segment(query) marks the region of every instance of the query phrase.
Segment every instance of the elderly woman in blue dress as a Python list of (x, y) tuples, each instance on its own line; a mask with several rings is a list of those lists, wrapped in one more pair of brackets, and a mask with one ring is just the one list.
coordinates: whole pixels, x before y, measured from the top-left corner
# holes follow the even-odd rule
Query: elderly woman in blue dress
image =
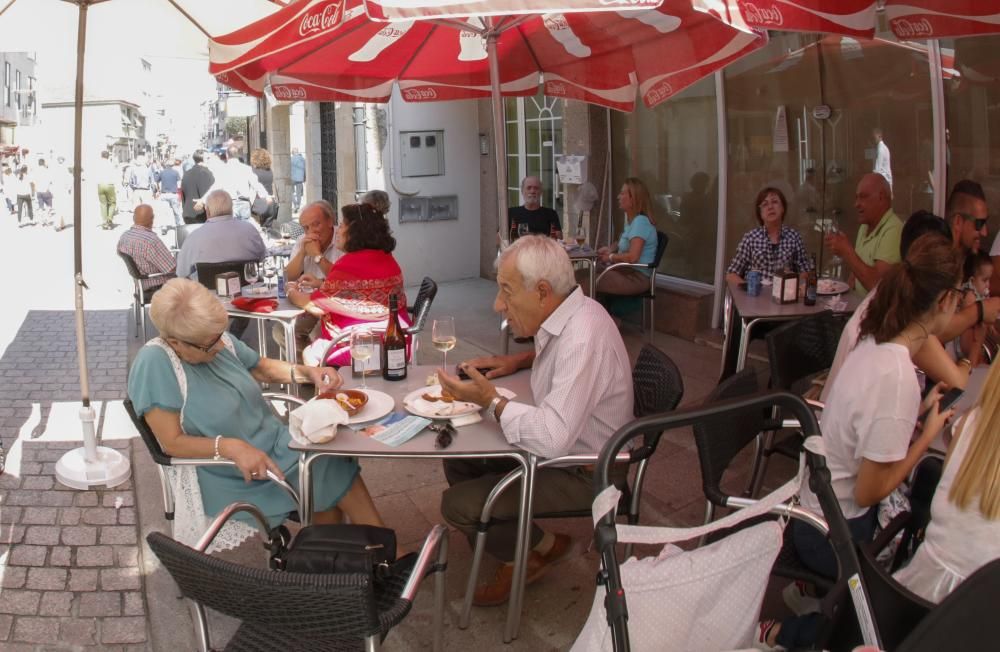
[[(176, 458), (210, 458), (218, 456), (232, 460), (236, 466), (201, 466), (197, 470), (205, 514), (212, 517), (234, 501), (255, 503), (274, 526), (298, 506), (279, 486), (265, 479), (268, 470), (296, 485), (298, 481), (298, 454), (289, 449), (289, 428), (276, 418), (262, 396), (260, 382), (281, 383), (294, 379), (297, 383), (313, 383), (320, 392), (340, 386), (343, 381), (335, 369), (303, 366), (261, 357), (244, 343), (226, 333), (228, 317), (220, 301), (199, 283), (186, 279), (173, 279), (162, 286), (151, 304), (150, 315), (161, 336), (143, 347), (135, 358), (128, 378), (128, 394), (138, 414), (143, 415), (166, 454)], [(354, 459), (326, 457), (313, 466), (317, 523), (339, 523), (345, 514), (354, 523), (383, 525)], [(186, 392), (179, 384), (180, 373), (186, 380)]]

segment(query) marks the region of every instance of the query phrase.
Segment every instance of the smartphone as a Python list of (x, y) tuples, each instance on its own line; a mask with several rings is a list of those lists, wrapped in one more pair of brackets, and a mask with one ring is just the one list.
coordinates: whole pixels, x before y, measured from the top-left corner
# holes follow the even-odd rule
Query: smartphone
[[(960, 388), (952, 388), (944, 393), (939, 400), (939, 413), (945, 411), (954, 405), (964, 394), (964, 390)], [(928, 409), (920, 415), (919, 420), (924, 421), (929, 413)]]
[[(460, 364), (456, 366), (457, 375), (459, 379), (464, 380), (470, 380), (468, 373), (467, 375)], [(477, 370), (480, 374), (485, 375), (492, 368), (484, 367), (477, 368)]]

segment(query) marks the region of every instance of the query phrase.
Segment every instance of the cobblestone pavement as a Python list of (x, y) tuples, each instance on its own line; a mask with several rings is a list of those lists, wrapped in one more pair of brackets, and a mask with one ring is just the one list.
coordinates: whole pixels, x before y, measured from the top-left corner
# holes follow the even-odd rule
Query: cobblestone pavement
[[(131, 480), (113, 490), (77, 491), (61, 486), (54, 478), (55, 463), (63, 453), (80, 445), (80, 426), (76, 416), (80, 398), (73, 313), (69, 311), (30, 311), (0, 361), (0, 376), (6, 381), (0, 388), (0, 436), (7, 454), (7, 468), (0, 481), (0, 647), (7, 652), (26, 650), (147, 650), (147, 615), (139, 564), (135, 496)], [(103, 418), (103, 401), (123, 398), (125, 391), (128, 313), (120, 311), (90, 311), (86, 317), (91, 388), (94, 404)], [(129, 453), (130, 440), (101, 442)]]

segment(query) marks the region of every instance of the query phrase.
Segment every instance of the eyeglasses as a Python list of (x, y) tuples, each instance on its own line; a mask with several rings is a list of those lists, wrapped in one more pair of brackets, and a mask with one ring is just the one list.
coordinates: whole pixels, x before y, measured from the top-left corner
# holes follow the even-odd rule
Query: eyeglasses
[(449, 422), (435, 423), (428, 426), (428, 429), (432, 430), (438, 433), (435, 442), (435, 448), (440, 449), (444, 449), (451, 445), (457, 432), (453, 425)]
[(181, 343), (201, 351), (207, 354), (212, 352), (221, 339), (225, 332), (223, 331), (207, 346), (203, 346), (186, 341), (178, 339)]
[(980, 231), (986, 226), (988, 218), (977, 218), (970, 214), (962, 212), (955, 213), (959, 215), (965, 220), (974, 222), (974, 227), (976, 231)]

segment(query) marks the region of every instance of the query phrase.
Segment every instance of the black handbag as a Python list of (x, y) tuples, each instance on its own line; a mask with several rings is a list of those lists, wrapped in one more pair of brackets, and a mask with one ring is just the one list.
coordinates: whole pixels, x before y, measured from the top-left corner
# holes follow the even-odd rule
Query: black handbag
[(271, 568), (293, 572), (330, 574), (335, 573), (364, 573), (380, 579), (391, 574), (391, 566), (396, 560), (396, 536), (394, 530), (377, 526), (346, 524), (327, 524), (302, 527), (287, 547), (280, 545), (271, 551)]

